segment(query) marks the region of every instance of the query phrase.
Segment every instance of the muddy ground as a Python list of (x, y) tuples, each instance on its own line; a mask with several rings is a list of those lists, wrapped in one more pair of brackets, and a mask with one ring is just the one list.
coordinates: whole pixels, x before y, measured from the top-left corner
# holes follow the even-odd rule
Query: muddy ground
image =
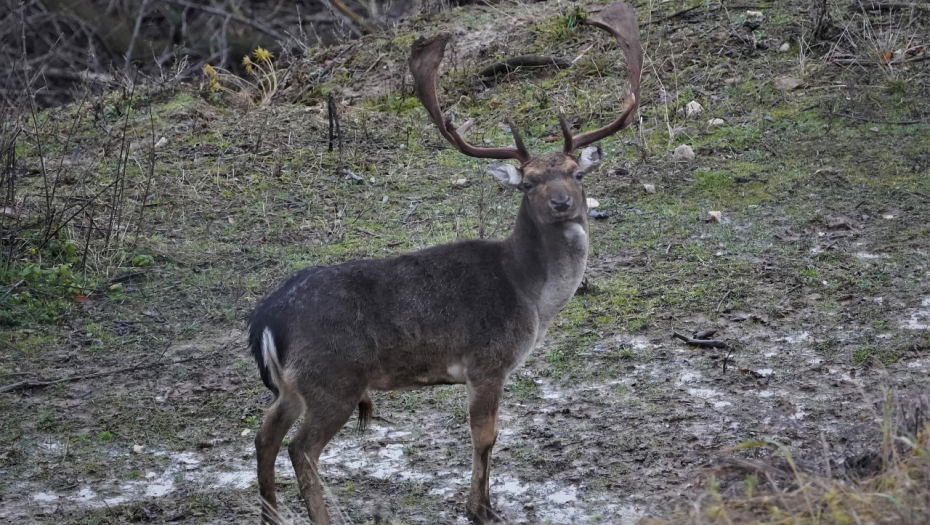
[[(523, 368), (516, 370), (507, 388), (492, 470), (492, 501), (512, 523), (633, 523), (645, 516), (667, 516), (714, 485), (725, 491), (744, 491), (747, 474), (737, 460), (758, 460), (782, 469), (782, 458), (770, 448), (726, 449), (764, 437), (786, 445), (802, 468), (844, 477), (867, 469), (881, 434), (882, 403), (890, 394), (902, 407), (926, 394), (930, 372), (930, 65), (913, 46), (927, 43), (927, 20), (919, 13), (858, 13), (836, 7), (824, 42), (809, 41), (817, 13), (804, 2), (765, 3), (759, 23), (745, 8), (637, 3), (647, 54), (640, 124), (602, 144), (610, 159), (585, 185), (606, 217), (590, 220), (591, 254), (585, 283)], [(252, 439), (270, 397), (244, 345), (244, 318), (260, 296), (297, 268), (357, 258), (386, 256), (460, 238), (505, 236), (519, 201), (483, 176), (484, 163), (461, 157), (443, 144), (403, 81), (404, 54), (416, 35), (455, 27), (455, 50), (440, 93), (457, 114), (477, 117), (475, 136), (500, 145), (510, 140), (499, 120), (512, 113), (534, 149), (552, 148), (560, 105), (583, 127), (607, 120), (623, 98), (625, 69), (617, 47), (577, 20), (591, 5), (554, 2), (465, 8), (410, 20), (391, 33), (333, 50), (325, 62), (300, 64), (292, 80), (334, 70), (331, 78), (283, 87), (284, 99), (246, 110), (230, 96), (193, 85), (145, 93), (127, 111), (133, 132), (128, 195), (144, 195), (143, 233), (108, 251), (90, 243), (84, 280), (95, 285), (66, 304), (22, 300), (34, 281), (4, 283), (19, 302), (9, 310), (17, 322), (3, 327), (0, 372), (3, 384), (106, 372), (141, 364), (143, 368), (0, 395), (0, 521), (13, 523), (258, 522)], [(362, 434), (350, 422), (325, 452), (322, 465), (332, 511), (346, 523), (372, 523), (378, 515), (400, 523), (462, 523), (471, 457), (464, 389), (439, 387), (412, 392), (372, 393), (378, 419)], [(48, 165), (83, 176), (91, 188), (106, 185), (114, 165), (105, 145), (122, 118), (104, 115), (102, 125), (91, 104), (43, 112)], [(524, 51), (580, 58), (571, 69), (522, 72), (484, 84), (474, 77), (475, 68)], [(24, 208), (41, 201), (38, 147), (26, 143), (21, 154)], [(279, 497), (296, 524), (306, 522), (287, 455), (278, 461)], [(343, 153), (326, 151), (325, 94), (337, 93), (344, 133)], [(691, 348), (671, 335), (713, 329), (729, 349)], [(167, 141), (155, 150), (156, 185), (144, 192), (152, 130)], [(679, 144), (693, 147), (694, 161), (677, 161), (671, 153)], [(702, 113), (686, 115), (691, 100), (701, 103)], [(84, 239), (78, 224), (61, 235)], [(115, 93), (101, 105), (122, 107)], [(69, 132), (77, 153), (62, 146)], [(61, 190), (78, 194), (82, 183)], [(891, 419), (906, 425), (904, 411)]]

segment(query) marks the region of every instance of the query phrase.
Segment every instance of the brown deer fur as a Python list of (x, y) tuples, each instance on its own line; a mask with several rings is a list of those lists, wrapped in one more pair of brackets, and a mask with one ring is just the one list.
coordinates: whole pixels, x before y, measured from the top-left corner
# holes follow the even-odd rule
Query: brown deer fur
[[(460, 152), (479, 157), (520, 159), (520, 168), (505, 164), (492, 165), (488, 170), (501, 183), (524, 193), (512, 233), (503, 241), (474, 240), (449, 243), (392, 258), (354, 261), (332, 266), (318, 266), (299, 271), (257, 305), (250, 319), (249, 342), (264, 382), (277, 395), (255, 439), (263, 523), (278, 523), (273, 466), (285, 434), (300, 416), (303, 420), (287, 448), (311, 519), (317, 525), (329, 525), (318, 468), (319, 454), (359, 407), (361, 427), (371, 418), (372, 406), (367, 390), (397, 390), (440, 384), (466, 384), (474, 453), (471, 487), (466, 506), (470, 519), (481, 523), (496, 520), (489, 497), (490, 454), (497, 437), (498, 408), (507, 375), (521, 364), (544, 335), (553, 317), (570, 301), (583, 277), (588, 250), (586, 197), (580, 179), (599, 164), (600, 148), (530, 156), (515, 133), (517, 148), (477, 148), (450, 134), (451, 125), (440, 112), (433, 85), (432, 101), (428, 93), (445, 44), (443, 38), (415, 42), (411, 67), (418, 82), (417, 92), (434, 121)], [(418, 72), (417, 59), (438, 49), (438, 59)], [(638, 97), (631, 95), (620, 118), (628, 125)], [(621, 9), (621, 16), (633, 16), (627, 4), (614, 4), (601, 13)], [(631, 71), (638, 91), (639, 64), (631, 64)], [(635, 47), (640, 47), (636, 28)]]

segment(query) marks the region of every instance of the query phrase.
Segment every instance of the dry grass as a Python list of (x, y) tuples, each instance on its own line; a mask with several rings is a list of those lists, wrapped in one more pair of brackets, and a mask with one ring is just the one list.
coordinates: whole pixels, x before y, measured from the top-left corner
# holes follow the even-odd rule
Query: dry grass
[(776, 453), (775, 459), (783, 461), (782, 467), (775, 467), (772, 463), (737, 459), (724, 466), (715, 468), (715, 474), (736, 479), (741, 476), (742, 494), (724, 490), (715, 477), (709, 478), (705, 493), (692, 501), (687, 509), (668, 519), (647, 519), (641, 525), (794, 524), (842, 525), (877, 524), (930, 524), (930, 423), (924, 419), (928, 405), (926, 397), (918, 403), (895, 401), (889, 392), (880, 420), (882, 437), (879, 449), (833, 467), (827, 462), (823, 472), (806, 472), (798, 463), (788, 447), (770, 440), (747, 442), (728, 450), (733, 452), (770, 446)]

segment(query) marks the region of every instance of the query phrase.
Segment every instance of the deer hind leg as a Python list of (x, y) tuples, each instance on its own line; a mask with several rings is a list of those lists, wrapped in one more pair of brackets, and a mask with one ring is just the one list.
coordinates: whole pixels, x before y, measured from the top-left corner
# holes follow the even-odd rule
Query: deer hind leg
[(275, 493), (275, 462), (282, 442), (287, 432), (301, 414), (303, 408), (301, 400), (291, 392), (282, 391), (280, 396), (269, 410), (255, 439), (257, 463), (259, 492), (262, 504), (261, 523), (269, 525), (278, 525), (282, 522), (277, 512), (277, 505)]
[(288, 452), (296, 473), (301, 495), (305, 502), (311, 522), (315, 525), (332, 525), (325, 505), (322, 482), (318, 469), (319, 457), (325, 447), (349, 419), (365, 392), (361, 386), (357, 391), (347, 395), (340, 395), (335, 391), (324, 392), (320, 389), (305, 393), (304, 397), (307, 407), (303, 421), (295, 437), (288, 446)]
[(495, 380), (481, 383), (469, 383), (470, 421), (473, 446), (473, 470), (470, 491), (467, 502), (466, 509), (469, 519), (477, 523), (499, 522), (501, 518), (492, 510), (489, 491), (489, 481), (491, 452), (497, 437), (497, 426), (498, 410), (502, 392), (502, 381)]

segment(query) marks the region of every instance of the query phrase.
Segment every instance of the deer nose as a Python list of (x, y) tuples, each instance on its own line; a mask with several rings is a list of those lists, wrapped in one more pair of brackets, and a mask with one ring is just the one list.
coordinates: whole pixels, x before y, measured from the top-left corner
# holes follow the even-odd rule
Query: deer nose
[(571, 197), (567, 196), (562, 199), (558, 199), (554, 198), (550, 199), (550, 204), (553, 209), (558, 212), (563, 212), (569, 209), (571, 205), (572, 201)]

